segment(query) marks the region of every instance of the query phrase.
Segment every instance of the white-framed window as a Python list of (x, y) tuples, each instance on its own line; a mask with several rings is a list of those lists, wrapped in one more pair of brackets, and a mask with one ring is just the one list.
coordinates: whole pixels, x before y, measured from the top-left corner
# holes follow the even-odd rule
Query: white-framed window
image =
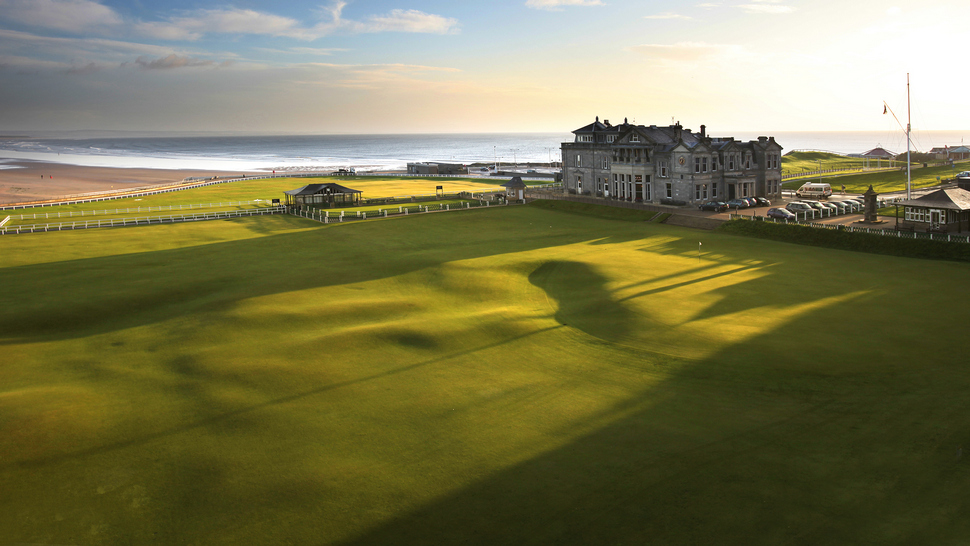
[(642, 175), (634, 175), (634, 182), (637, 183), (642, 183)]
[(701, 158), (699, 157), (695, 157), (694, 160), (694, 172), (696, 173), (700, 173), (701, 171)]
[(614, 142), (616, 138), (616, 135), (607, 135), (607, 142), (610, 143)]
[(578, 135), (578, 142), (592, 142), (593, 140), (593, 136), (591, 135)]
[(717, 155), (713, 155), (715, 156), (712, 156), (711, 164), (712, 166), (711, 170), (713, 171), (717, 171), (718, 169), (718, 159)]
[(702, 157), (702, 172), (706, 173), (707, 171), (708, 173), (708, 158), (706, 157)]
[(658, 161), (658, 168), (659, 176), (666, 179), (669, 175), (668, 170), (669, 166), (667, 161)]
[(717, 184), (712, 184), (711, 187), (711, 196), (712, 198), (716, 198), (718, 193), (717, 190)]
[(633, 134), (632, 134), (630, 138), (630, 142), (640, 142), (639, 135), (635, 133)]
[(731, 171), (735, 170), (736, 163), (735, 162), (735, 154), (728, 154), (728, 170)]
[(577, 190), (580, 194), (582, 191), (582, 178), (581, 176), (577, 176)]
[(652, 200), (651, 191), (651, 185), (652, 184), (648, 183), (644, 185), (644, 200), (646, 201), (650, 201)]
[(671, 183), (667, 183), (665, 184), (666, 196), (668, 198), (672, 198), (672, 185)]
[(745, 157), (745, 169), (750, 169), (751, 167), (751, 154), (746, 152)]
[(604, 156), (602, 163), (603, 166), (602, 167), (604, 170), (609, 169), (609, 159), (605, 157)]
[(695, 200), (702, 200), (702, 199), (706, 200), (708, 197), (708, 184), (696, 184), (695, 187)]
[(581, 160), (582, 156), (578, 154), (576, 156), (576, 164), (575, 162), (576, 167), (582, 167), (582, 162)]
[(615, 183), (618, 179), (618, 174), (613, 173), (615, 174), (611, 175), (613, 176), (613, 180)]

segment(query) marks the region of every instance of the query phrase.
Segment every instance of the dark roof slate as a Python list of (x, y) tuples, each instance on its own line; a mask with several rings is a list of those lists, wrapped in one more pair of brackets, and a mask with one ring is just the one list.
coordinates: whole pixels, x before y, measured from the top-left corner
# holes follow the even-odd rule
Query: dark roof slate
[(336, 194), (359, 193), (363, 191), (351, 189), (335, 183), (326, 183), (324, 184), (310, 184), (293, 190), (285, 191), (284, 193), (292, 196), (309, 195), (321, 193)]
[(970, 191), (959, 188), (947, 188), (935, 191), (916, 199), (901, 201), (895, 204), (907, 206), (925, 207), (942, 209), (963, 211), (970, 210)]

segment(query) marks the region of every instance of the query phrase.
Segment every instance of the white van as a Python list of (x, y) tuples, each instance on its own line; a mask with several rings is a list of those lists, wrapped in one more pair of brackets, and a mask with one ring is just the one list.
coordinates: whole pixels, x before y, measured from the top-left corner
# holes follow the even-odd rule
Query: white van
[(796, 190), (796, 197), (800, 198), (805, 197), (826, 198), (832, 195), (831, 185), (827, 183), (806, 183)]

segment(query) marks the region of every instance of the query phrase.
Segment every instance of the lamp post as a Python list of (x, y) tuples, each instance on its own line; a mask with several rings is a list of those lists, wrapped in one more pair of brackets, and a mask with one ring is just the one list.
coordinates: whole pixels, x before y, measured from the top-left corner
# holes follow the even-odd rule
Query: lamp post
[(819, 182), (820, 184), (822, 180), (821, 165), (821, 160), (819, 159), (817, 159), (818, 165)]

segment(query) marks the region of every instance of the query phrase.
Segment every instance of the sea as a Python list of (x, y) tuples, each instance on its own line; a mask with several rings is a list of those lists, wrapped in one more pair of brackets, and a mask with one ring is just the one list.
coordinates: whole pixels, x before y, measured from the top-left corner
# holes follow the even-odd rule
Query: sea
[[(233, 171), (323, 171), (353, 167), (360, 171), (403, 170), (408, 162), (435, 161), (443, 162), (501, 164), (548, 163), (560, 160), (560, 143), (574, 140), (570, 132), (554, 133), (417, 134), (405, 135), (358, 135), (174, 136), (78, 135), (67, 138), (56, 136), (0, 136), (0, 169), (17, 167), (12, 162), (18, 160), (34, 160), (86, 166)], [(849, 154), (859, 154), (879, 146), (900, 154), (906, 150), (906, 138), (903, 132), (767, 132), (787, 151), (815, 150)], [(957, 146), (970, 139), (969, 131), (926, 131), (913, 133), (913, 149), (925, 151), (938, 146)], [(732, 136), (740, 140), (756, 140), (758, 133), (725, 131), (711, 136)]]

